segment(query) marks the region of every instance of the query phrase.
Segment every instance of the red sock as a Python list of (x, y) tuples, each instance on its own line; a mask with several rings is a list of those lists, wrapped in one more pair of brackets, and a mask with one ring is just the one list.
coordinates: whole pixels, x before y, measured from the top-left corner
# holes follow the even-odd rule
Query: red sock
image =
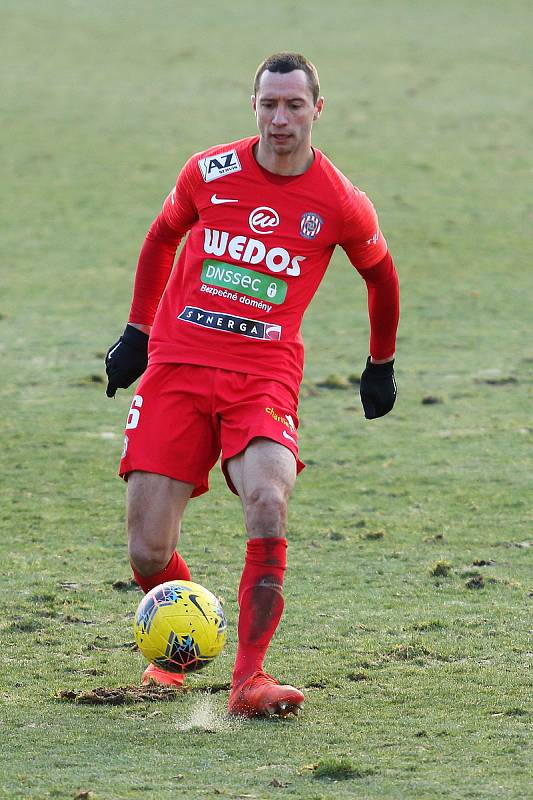
[(284, 604), (282, 588), (286, 562), (287, 539), (278, 537), (248, 539), (244, 569), (240, 582), (238, 598), (239, 603), (238, 642), (237, 654), (233, 674), (233, 686), (237, 685), (254, 672), (262, 669), (264, 657), (282, 615)]
[(187, 565), (183, 558), (175, 551), (164, 569), (158, 573), (148, 576), (140, 575), (132, 563), (131, 566), (134, 578), (136, 582), (145, 593), (149, 592), (153, 588), (163, 582), (174, 580), (190, 580), (191, 576)]

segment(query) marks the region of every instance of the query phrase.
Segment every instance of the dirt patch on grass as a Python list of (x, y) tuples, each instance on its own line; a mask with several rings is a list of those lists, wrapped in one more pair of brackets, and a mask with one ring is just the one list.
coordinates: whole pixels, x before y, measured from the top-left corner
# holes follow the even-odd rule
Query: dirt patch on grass
[(401, 644), (396, 646), (385, 655), (385, 658), (390, 661), (413, 661), (417, 663), (425, 663), (429, 661), (439, 661), (448, 662), (451, 658), (437, 653), (420, 644), (414, 643), (409, 644)]
[(448, 577), (452, 571), (452, 567), (451, 563), (445, 560), (438, 560), (430, 569), (430, 575), (434, 577)]
[(113, 643), (110, 641), (110, 637), (102, 635), (97, 635), (94, 640), (85, 647), (85, 651), (103, 651), (121, 649), (134, 651), (138, 649), (135, 641), (131, 641), (118, 643)]
[(439, 543), (443, 542), (444, 538), (444, 536), (442, 533), (438, 533), (433, 535), (425, 537), (422, 541), (427, 544)]
[(224, 691), (229, 691), (230, 683), (220, 683), (198, 687), (184, 686), (179, 688), (151, 685), (132, 685), (112, 688), (100, 687), (90, 690), (74, 690), (66, 689), (59, 692), (57, 696), (59, 700), (80, 704), (97, 705), (125, 705), (148, 702), (166, 702), (171, 701), (184, 694), (194, 692), (213, 694)]
[(484, 384), (492, 386), (500, 386), (516, 384), (518, 383), (518, 379), (512, 376), (501, 376), (499, 377), (491, 377), (476, 379), (476, 383)]
[(101, 687), (86, 691), (61, 690), (58, 695), (58, 699), (79, 704), (98, 705), (122, 705), (146, 702), (167, 702), (189, 690), (184, 687), (177, 689), (172, 687), (150, 686), (133, 686), (107, 688)]
[(361, 534), (361, 539), (369, 541), (376, 541), (384, 539), (386, 533), (382, 530), (376, 530), (374, 531), (369, 531)]
[(46, 626), (43, 622), (38, 619), (31, 617), (21, 619), (17, 619), (9, 625), (8, 630), (13, 633), (32, 633), (43, 630)]
[(120, 591), (134, 591), (139, 590), (139, 587), (133, 578), (128, 580), (116, 580), (111, 584), (113, 589)]
[(469, 589), (474, 590), (483, 589), (485, 586), (485, 582), (483, 577), (480, 573), (472, 576), (467, 582), (466, 580), (465, 586)]
[(79, 378), (81, 379), (71, 385), (79, 387), (85, 387), (96, 384), (104, 384), (104, 378), (99, 374), (90, 374)]

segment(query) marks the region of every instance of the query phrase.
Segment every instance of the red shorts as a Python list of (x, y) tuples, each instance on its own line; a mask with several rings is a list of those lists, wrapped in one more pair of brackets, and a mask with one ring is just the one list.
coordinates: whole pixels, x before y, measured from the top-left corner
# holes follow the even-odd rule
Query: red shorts
[(126, 480), (129, 472), (137, 470), (160, 474), (195, 485), (192, 497), (208, 491), (208, 475), (222, 453), (222, 469), (231, 490), (235, 491), (225, 468), (226, 461), (243, 451), (254, 438), (263, 437), (281, 443), (293, 453), (297, 463), (297, 473), (305, 467), (298, 457), (298, 434), (297, 399), (285, 384), (258, 376), (209, 367), (185, 364), (156, 364), (148, 367), (141, 380), (132, 402), (126, 425), (123, 455), (118, 473)]

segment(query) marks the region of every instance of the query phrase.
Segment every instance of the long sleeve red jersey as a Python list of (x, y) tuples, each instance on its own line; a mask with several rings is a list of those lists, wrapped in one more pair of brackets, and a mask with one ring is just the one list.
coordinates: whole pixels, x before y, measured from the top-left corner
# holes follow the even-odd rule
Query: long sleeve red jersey
[[(150, 229), (141, 252), (129, 321), (152, 326), (149, 354), (150, 363), (189, 363), (241, 371), (283, 381), (297, 393), (303, 370), (304, 351), (300, 330), (302, 318), (323, 277), (336, 245), (340, 245), (367, 283), (370, 324), (370, 354), (376, 359), (386, 359), (394, 353), (398, 314), (398, 279), (372, 203), (316, 148), (312, 165), (304, 174), (290, 177), (271, 174), (258, 165), (252, 152), (257, 136), (209, 149), (190, 158)], [(175, 266), (174, 261), (177, 246), (185, 234), (189, 234)]]

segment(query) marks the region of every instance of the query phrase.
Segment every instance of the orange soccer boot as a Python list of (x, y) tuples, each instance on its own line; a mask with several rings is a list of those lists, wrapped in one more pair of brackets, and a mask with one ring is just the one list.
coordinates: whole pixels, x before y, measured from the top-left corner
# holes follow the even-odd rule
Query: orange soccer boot
[(155, 684), (155, 685), (179, 688), (183, 686), (185, 676), (183, 674), (170, 672), (159, 667), (152, 663), (150, 663), (143, 673), (142, 680), (143, 685)]
[(289, 685), (282, 685), (274, 678), (261, 670), (255, 672), (243, 682), (232, 688), (228, 703), (228, 711), (230, 715), (250, 717), (263, 717), (278, 716), (285, 717), (292, 713), (297, 715), (304, 702), (304, 695), (297, 689)]

